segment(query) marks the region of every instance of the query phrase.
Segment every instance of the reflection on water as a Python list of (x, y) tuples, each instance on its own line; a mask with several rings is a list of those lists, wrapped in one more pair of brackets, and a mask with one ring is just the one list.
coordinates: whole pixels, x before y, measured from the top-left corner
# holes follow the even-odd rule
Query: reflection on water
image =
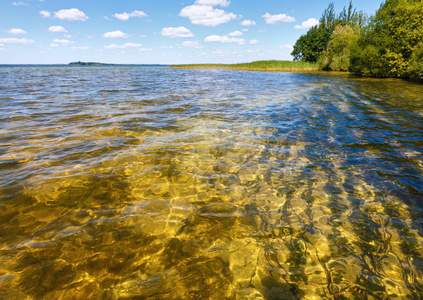
[(212, 299), (422, 299), (423, 293), (423, 87), (402, 81), (358, 79), (342, 75), (266, 73), (219, 70), (175, 70), (163, 68), (92, 67), (88, 68), (32, 68), (1, 68), (0, 97), (0, 294), (6, 299)]

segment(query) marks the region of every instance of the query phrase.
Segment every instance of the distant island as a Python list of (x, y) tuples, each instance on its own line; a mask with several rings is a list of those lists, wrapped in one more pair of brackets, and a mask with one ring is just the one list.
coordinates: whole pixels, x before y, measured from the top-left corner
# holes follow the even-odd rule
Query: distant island
[(75, 65), (84, 66), (101, 65), (112, 65), (114, 64), (110, 64), (95, 62), (83, 62), (80, 61), (76, 62), (72, 62), (68, 64), (71, 65)]

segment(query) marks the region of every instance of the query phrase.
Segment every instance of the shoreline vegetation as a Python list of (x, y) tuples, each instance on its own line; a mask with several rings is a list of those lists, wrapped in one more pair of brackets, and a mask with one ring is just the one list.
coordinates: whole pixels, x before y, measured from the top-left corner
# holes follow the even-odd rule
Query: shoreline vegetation
[(352, 2), (339, 13), (335, 13), (334, 2), (330, 3), (328, 7), (323, 13), (317, 25), (309, 29), (307, 33), (301, 36), (293, 47), (292, 55), (295, 61), (316, 63), (320, 70), (335, 71), (348, 71), (362, 77), (393, 78), (408, 79), (414, 81), (423, 82), (423, 0), (385, 0), (373, 16), (369, 16), (353, 7)]
[(269, 61), (257, 61), (249, 63), (225, 64), (193, 64), (171, 65), (170, 68), (181, 69), (220, 69), (241, 70), (252, 71), (285, 72), (310, 72), (319, 71), (318, 65), (315, 63), (300, 61), (280, 61), (273, 60)]

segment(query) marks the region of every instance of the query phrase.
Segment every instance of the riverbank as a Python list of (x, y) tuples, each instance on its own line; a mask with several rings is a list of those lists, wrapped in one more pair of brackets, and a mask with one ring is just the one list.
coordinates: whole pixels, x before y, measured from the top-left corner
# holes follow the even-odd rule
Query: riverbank
[(297, 61), (255, 61), (257, 62), (234, 64), (197, 64), (175, 65), (170, 66), (171, 68), (184, 69), (228, 69), (239, 70), (262, 71), (270, 71), (289, 72), (302, 71), (300, 72), (314, 71), (318, 71), (319, 69), (316, 64), (307, 62)]

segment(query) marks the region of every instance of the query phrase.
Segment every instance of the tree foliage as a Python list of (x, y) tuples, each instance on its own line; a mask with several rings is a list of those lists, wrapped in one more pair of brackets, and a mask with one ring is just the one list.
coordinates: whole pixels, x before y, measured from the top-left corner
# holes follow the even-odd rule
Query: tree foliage
[(351, 51), (355, 47), (359, 37), (350, 25), (340, 25), (342, 24), (337, 25), (333, 33), (330, 38), (329, 42), (325, 51), (320, 54), (319, 63), (319, 67), (324, 70), (345, 71), (349, 71)]
[(322, 26), (314, 26), (308, 31), (306, 35), (301, 36), (294, 46), (293, 52), (290, 54), (294, 56), (294, 60), (296, 61), (317, 62), (320, 54), (326, 47), (331, 35), (331, 32)]
[(350, 27), (357, 31), (367, 22), (367, 16), (362, 12), (358, 12), (353, 7), (351, 1), (348, 8), (344, 7), (343, 11), (338, 15), (336, 15), (333, 3), (330, 3), (327, 9), (323, 13), (319, 21), (319, 25), (312, 27), (306, 34), (301, 36), (297, 41), (291, 54), (294, 58), (294, 60), (301, 60), (309, 62), (317, 62), (323, 52), (327, 50), (328, 45), (332, 35), (337, 25), (349, 26)]
[(345, 8), (336, 16), (332, 2), (323, 13), (319, 25), (312, 28), (304, 35), (299, 38), (292, 53), (294, 60), (301, 60), (313, 62), (318, 61), (321, 68), (327, 70), (349, 70), (358, 75), (378, 77), (397, 77), (423, 81), (423, 0), (386, 0), (380, 7), (374, 16), (369, 19), (363, 12), (357, 12), (350, 1), (349, 6)]
[(418, 69), (422, 67), (421, 58), (421, 50), (423, 39), (423, 2), (420, 0), (387, 0), (376, 13), (367, 29), (361, 36), (358, 42), (358, 46), (352, 54), (351, 61), (351, 70), (355, 73), (359, 75), (378, 77), (393, 77), (410, 78), (419, 80), (423, 80), (423, 77), (419, 76), (423, 71)]

